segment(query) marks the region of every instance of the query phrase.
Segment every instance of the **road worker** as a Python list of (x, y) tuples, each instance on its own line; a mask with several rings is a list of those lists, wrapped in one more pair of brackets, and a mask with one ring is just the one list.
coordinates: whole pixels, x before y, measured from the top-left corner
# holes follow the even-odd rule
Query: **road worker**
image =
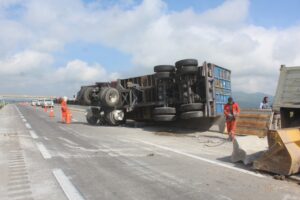
[(260, 104), (260, 107), (258, 108), (263, 109), (271, 109), (271, 106), (270, 108), (268, 98), (269, 97), (265, 96)]
[(61, 106), (62, 118), (62, 122), (65, 122), (66, 120), (66, 115), (68, 110), (67, 103), (67, 98), (68, 97), (64, 96), (61, 101)]
[(224, 112), (226, 120), (227, 129), (229, 136), (229, 138), (232, 142), (235, 138), (236, 122), (236, 121), (238, 114), (239, 116), (240, 110), (239, 105), (235, 102), (234, 102), (232, 97), (230, 97), (228, 98), (228, 102), (224, 107)]

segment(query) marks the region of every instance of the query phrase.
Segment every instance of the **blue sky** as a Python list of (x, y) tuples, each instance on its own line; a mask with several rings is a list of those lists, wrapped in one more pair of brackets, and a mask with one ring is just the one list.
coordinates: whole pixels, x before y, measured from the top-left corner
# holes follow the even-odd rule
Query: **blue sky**
[[(0, 85), (0, 94), (8, 92), (38, 94), (47, 93), (55, 95), (73, 94), (83, 85), (92, 84), (97, 81), (102, 81), (148, 73), (152, 73), (154, 66), (160, 64), (174, 64), (177, 60), (187, 58), (196, 58), (200, 63), (207, 61), (226, 67), (232, 71), (232, 85), (234, 91), (257, 92), (264, 92), (270, 94), (274, 94), (281, 64), (291, 66), (300, 64), (300, 23), (299, 0), (189, 0), (42, 0), (0, 0)], [(42, 79), (46, 82), (46, 88), (34, 86)], [(61, 88), (58, 94), (56, 88)]]

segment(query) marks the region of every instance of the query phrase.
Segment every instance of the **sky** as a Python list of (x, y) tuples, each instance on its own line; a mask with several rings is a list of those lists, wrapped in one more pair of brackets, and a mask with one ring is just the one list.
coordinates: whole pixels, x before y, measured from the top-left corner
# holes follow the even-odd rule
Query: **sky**
[(153, 73), (153, 66), (161, 64), (173, 64), (178, 60), (188, 58), (198, 59), (199, 63), (207, 61), (232, 70), (232, 90), (251, 93), (263, 92), (274, 96), (276, 88), (280, 65), (284, 64), (288, 66), (300, 66), (300, 23), (299, 0), (176, 0), (23, 0), (0, 0), (0, 94), (26, 94), (33, 95), (72, 96), (79, 90), (81, 85), (89, 85), (96, 82), (112, 80), (149, 73)]

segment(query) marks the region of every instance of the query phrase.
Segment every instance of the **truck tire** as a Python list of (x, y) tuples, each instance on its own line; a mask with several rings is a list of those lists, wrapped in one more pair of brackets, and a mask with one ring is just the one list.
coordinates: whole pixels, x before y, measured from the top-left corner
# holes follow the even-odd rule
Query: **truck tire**
[(171, 72), (157, 72), (155, 75), (156, 78), (159, 79), (166, 79), (171, 78), (172, 74)]
[(153, 118), (154, 121), (172, 121), (176, 120), (176, 115), (154, 115)]
[(154, 107), (153, 114), (154, 115), (175, 115), (176, 113), (176, 109), (172, 107), (156, 107), (155, 109)]
[(108, 89), (104, 89), (103, 93), (99, 94), (101, 95), (102, 104), (103, 102), (106, 106), (110, 107), (114, 107), (119, 103), (120, 99), (120, 94), (118, 90), (114, 88), (106, 88)]
[(183, 75), (186, 74), (196, 73), (198, 71), (198, 67), (196, 66), (183, 66), (178, 69), (179, 74)]
[(86, 119), (88, 123), (92, 125), (96, 125), (97, 124), (99, 119), (97, 117), (93, 116), (87, 116)]
[(200, 117), (203, 117), (203, 112), (201, 111), (191, 111), (189, 112), (185, 112), (180, 115), (181, 119), (188, 119)]
[(109, 110), (111, 111), (107, 111), (105, 115), (107, 123), (110, 125), (115, 126), (117, 126), (121, 124), (125, 124), (126, 122), (126, 120), (125, 115), (123, 119), (124, 120), (116, 120), (114, 116), (114, 111), (117, 111), (115, 110)]
[(175, 67), (171, 65), (158, 65), (154, 67), (154, 72), (174, 72), (175, 71)]
[(175, 66), (178, 68), (182, 66), (198, 66), (198, 61), (195, 59), (183, 59), (185, 60), (180, 60), (175, 63)]
[(84, 91), (83, 96), (84, 104), (91, 105), (92, 101), (91, 99), (91, 95), (93, 88), (91, 87), (87, 87)]
[(203, 103), (193, 103), (189, 104), (184, 104), (180, 106), (180, 111), (183, 112), (196, 111), (203, 110)]
[(106, 121), (107, 121), (109, 125), (113, 126), (117, 126), (118, 125), (118, 121), (117, 121), (114, 119), (112, 111), (110, 111), (106, 113)]

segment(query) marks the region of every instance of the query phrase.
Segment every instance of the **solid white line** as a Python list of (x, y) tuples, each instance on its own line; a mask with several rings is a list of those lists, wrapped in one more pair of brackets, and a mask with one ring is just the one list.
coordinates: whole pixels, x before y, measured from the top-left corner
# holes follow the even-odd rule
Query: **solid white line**
[(29, 123), (25, 123), (25, 126), (29, 129), (31, 129), (32, 128), (30, 124)]
[(212, 164), (216, 165), (230, 169), (241, 172), (247, 174), (262, 178), (266, 176), (259, 174), (258, 174), (254, 172), (249, 171), (239, 168), (225, 164), (214, 160), (212, 160), (198, 156), (191, 154), (183, 152), (178, 150), (163, 146), (155, 144), (152, 143), (139, 140), (136, 140), (142, 143), (154, 146), (158, 148), (166, 150), (172, 152), (182, 155), (199, 160)]
[(36, 143), (37, 146), (39, 150), (44, 158), (45, 159), (50, 159), (51, 157), (50, 153), (48, 151), (45, 146), (41, 143)]
[(71, 200), (84, 200), (84, 198), (83, 197), (71, 182), (61, 169), (53, 169), (53, 173), (56, 179), (60, 185), (68, 199)]
[(36, 133), (34, 132), (36, 131), (30, 130), (29, 132), (31, 136), (33, 139), (37, 139), (38, 137)]
[(23, 122), (27, 122), (27, 120), (23, 118), (22, 120)]

